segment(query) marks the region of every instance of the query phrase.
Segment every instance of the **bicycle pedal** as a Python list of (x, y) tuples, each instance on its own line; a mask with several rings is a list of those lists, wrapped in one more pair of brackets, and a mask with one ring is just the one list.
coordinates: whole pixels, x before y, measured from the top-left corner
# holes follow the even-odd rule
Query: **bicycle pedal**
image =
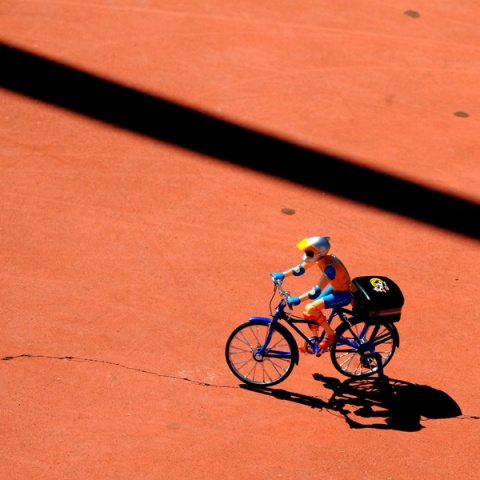
[(316, 354), (317, 358), (325, 353), (330, 352), (332, 348), (332, 346), (327, 346), (329, 347), (322, 349), (323, 348), (319, 348), (318, 352)]

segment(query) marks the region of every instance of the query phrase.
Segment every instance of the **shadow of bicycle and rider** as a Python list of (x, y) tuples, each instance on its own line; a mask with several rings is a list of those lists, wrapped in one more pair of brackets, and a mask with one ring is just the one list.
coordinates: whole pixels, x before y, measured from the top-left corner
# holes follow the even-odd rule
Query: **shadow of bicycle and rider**
[(462, 412), (458, 404), (445, 392), (425, 385), (419, 385), (400, 380), (384, 377), (372, 377), (365, 379), (348, 379), (344, 381), (314, 373), (313, 378), (317, 381), (322, 382), (325, 389), (332, 391), (332, 395), (328, 400), (270, 387), (260, 387), (245, 385), (239, 385), (244, 389), (271, 396), (275, 398), (300, 404), (316, 409), (325, 410), (339, 414), (343, 417), (351, 429), (358, 429), (369, 428), (415, 432), (424, 428), (422, 421), (433, 419), (444, 419), (462, 416)]

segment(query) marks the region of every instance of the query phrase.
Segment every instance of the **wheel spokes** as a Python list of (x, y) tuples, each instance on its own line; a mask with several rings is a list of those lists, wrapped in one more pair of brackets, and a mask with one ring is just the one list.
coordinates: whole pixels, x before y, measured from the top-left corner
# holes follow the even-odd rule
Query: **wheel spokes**
[[(260, 324), (245, 324), (230, 338), (227, 348), (227, 361), (234, 374), (244, 382), (260, 385), (271, 385), (277, 383), (290, 374), (294, 364), (290, 344), (284, 336), (269, 324), (264, 323)], [(269, 344), (264, 345), (268, 338)]]

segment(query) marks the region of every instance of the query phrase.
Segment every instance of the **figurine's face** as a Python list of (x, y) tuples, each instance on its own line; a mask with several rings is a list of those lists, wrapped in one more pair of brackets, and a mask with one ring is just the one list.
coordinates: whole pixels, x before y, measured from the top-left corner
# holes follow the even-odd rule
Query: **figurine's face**
[(316, 262), (325, 256), (326, 255), (323, 255), (319, 252), (312, 249), (308, 249), (304, 251), (303, 260), (304, 262), (308, 263), (312, 263)]
[(329, 240), (330, 237), (311, 237), (304, 239), (297, 244), (298, 249), (304, 252), (303, 259), (304, 263), (313, 263), (317, 262), (322, 258), (327, 255), (330, 247)]

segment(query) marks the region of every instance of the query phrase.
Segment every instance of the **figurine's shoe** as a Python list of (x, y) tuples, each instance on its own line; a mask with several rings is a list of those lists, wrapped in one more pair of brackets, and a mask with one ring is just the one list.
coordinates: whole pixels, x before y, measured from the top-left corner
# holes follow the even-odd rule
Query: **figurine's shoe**
[(301, 353), (309, 354), (313, 354), (317, 352), (318, 350), (318, 346), (319, 338), (317, 337), (312, 337), (308, 340), (314, 344), (312, 349), (312, 345), (306, 341), (301, 345), (299, 345), (299, 349)]
[(330, 346), (332, 345), (336, 338), (336, 334), (332, 335), (325, 335), (323, 341), (317, 346), (321, 349), (326, 349)]

